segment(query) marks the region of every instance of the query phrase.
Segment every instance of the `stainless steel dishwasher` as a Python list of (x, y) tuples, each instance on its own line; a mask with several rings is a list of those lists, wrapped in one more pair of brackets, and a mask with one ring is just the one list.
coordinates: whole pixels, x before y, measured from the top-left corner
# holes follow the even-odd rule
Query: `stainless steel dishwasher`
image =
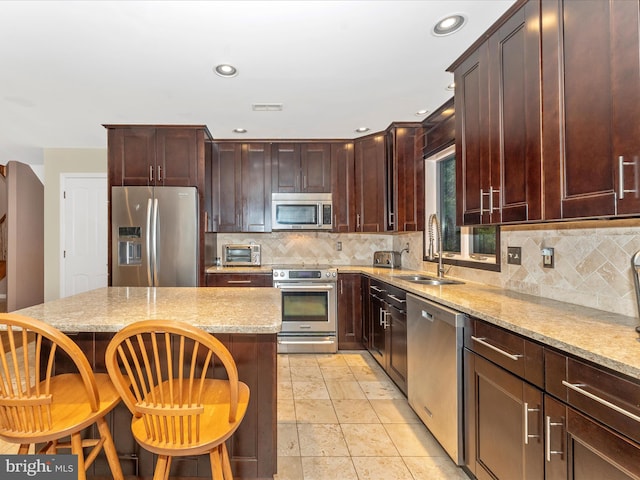
[(462, 358), (464, 314), (420, 297), (407, 294), (407, 383), (409, 404), (456, 464), (464, 465), (463, 452), (462, 412), (463, 408), (462, 389)]

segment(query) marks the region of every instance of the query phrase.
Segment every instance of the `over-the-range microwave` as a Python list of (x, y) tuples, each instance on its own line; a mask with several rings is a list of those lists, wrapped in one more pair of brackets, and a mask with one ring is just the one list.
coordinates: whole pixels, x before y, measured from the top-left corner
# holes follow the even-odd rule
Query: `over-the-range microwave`
[(333, 213), (332, 206), (332, 195), (329, 193), (272, 193), (272, 230), (331, 230)]

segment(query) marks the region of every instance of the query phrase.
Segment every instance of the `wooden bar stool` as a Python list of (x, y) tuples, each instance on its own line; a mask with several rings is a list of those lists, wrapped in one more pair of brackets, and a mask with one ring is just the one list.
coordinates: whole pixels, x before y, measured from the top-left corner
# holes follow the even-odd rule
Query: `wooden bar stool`
[(249, 400), (249, 387), (239, 380), (236, 365), (230, 353), (218, 339), (203, 330), (182, 322), (157, 320), (146, 320), (129, 325), (114, 336), (106, 349), (106, 365), (116, 387), (133, 416), (131, 427), (135, 439), (145, 449), (158, 455), (153, 480), (168, 479), (173, 456), (209, 454), (213, 480), (232, 480), (231, 466), (225, 443), (238, 427), (245, 414)]
[[(18, 453), (27, 454), (31, 444), (45, 444), (34, 453), (58, 454), (60, 449), (69, 449), (78, 456), (78, 480), (86, 479), (86, 471), (103, 448), (113, 477), (120, 480), (123, 476), (118, 457), (105, 416), (120, 402), (120, 397), (107, 373), (95, 375), (83, 351), (67, 336), (52, 326), (35, 319), (14, 314), (0, 314), (0, 337), (5, 348), (0, 348), (0, 438), (7, 442), (19, 444)], [(64, 355), (68, 356), (70, 366), (75, 364), (76, 372), (54, 375), (55, 358), (61, 359)], [(99, 437), (94, 439), (83, 437), (83, 430), (93, 425), (97, 426)], [(84, 448), (92, 448), (85, 457)]]

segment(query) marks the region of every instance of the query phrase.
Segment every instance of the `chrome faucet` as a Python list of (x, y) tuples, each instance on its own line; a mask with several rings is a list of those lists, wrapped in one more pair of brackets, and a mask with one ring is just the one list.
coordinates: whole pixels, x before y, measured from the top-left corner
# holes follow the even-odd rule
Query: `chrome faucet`
[(428, 222), (429, 243), (428, 256), (428, 260), (433, 261), (434, 259), (434, 240), (433, 225), (435, 222), (438, 247), (438, 278), (443, 278), (444, 276), (443, 258), (442, 243), (442, 234), (441, 225), (439, 220), (436, 214), (430, 214)]

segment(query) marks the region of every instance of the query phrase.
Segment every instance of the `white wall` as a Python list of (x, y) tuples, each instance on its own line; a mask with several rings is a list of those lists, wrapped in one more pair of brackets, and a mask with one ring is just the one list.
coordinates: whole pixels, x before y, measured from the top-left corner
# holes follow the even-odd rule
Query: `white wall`
[(45, 275), (45, 301), (57, 299), (60, 295), (60, 261), (62, 253), (60, 242), (60, 204), (61, 200), (60, 183), (60, 174), (65, 173), (107, 173), (107, 150), (103, 148), (70, 148), (66, 149), (44, 149), (44, 163), (45, 233), (44, 271)]

